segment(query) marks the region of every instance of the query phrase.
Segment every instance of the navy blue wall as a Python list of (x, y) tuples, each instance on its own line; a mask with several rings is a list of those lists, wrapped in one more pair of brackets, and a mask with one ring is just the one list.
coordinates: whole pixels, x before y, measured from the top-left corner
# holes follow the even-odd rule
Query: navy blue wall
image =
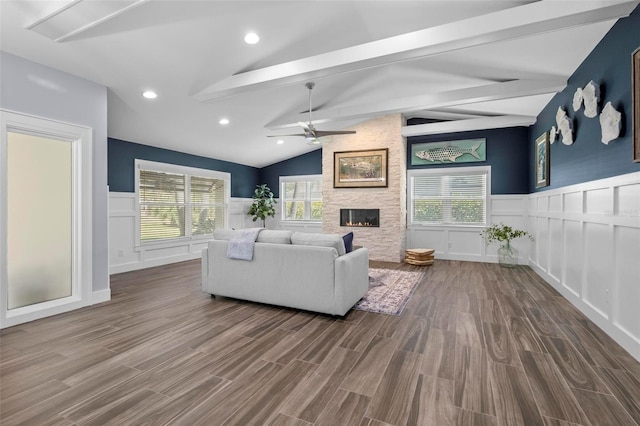
[(260, 169), (259, 179), (261, 183), (266, 183), (272, 190), (275, 196), (279, 198), (279, 176), (307, 175), (322, 174), (322, 148), (278, 163), (276, 163)]
[[(407, 168), (411, 169), (455, 167), (491, 166), (491, 194), (527, 194), (529, 187), (530, 163), (530, 151), (528, 141), (528, 128), (522, 127), (513, 127), (515, 128), (494, 129), (411, 137), (407, 139)], [(449, 141), (476, 138), (486, 138), (486, 162), (433, 165), (421, 165), (411, 166), (411, 146), (417, 143)]]
[(108, 138), (108, 179), (109, 191), (118, 192), (135, 192), (135, 182), (134, 159), (140, 159), (213, 170), (231, 173), (231, 197), (238, 197), (251, 198), (255, 187), (259, 182), (259, 169), (245, 165), (188, 154), (115, 139)]
[[(550, 186), (541, 189), (551, 189), (588, 181), (640, 171), (640, 163), (632, 163), (632, 129), (631, 84), (631, 53), (640, 46), (640, 7), (637, 7), (629, 17), (619, 20), (569, 79), (567, 88), (555, 96), (538, 117), (535, 125), (529, 128), (530, 152), (533, 152), (535, 139), (555, 125), (555, 115), (558, 107), (562, 106), (573, 121), (574, 131), (574, 145), (567, 146), (558, 141), (551, 145), (550, 154)], [(601, 90), (599, 112), (609, 100), (618, 111), (623, 113), (621, 137), (605, 145), (601, 141), (601, 131), (598, 117), (588, 118), (584, 116), (584, 109), (574, 112), (572, 106), (573, 95), (578, 87), (583, 87), (591, 80), (599, 84)], [(530, 180), (530, 192), (536, 191), (533, 179)]]

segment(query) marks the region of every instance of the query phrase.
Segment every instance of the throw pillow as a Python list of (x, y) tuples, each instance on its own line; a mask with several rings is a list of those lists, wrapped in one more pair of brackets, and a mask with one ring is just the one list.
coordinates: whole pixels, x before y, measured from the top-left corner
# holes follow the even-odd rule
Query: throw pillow
[(345, 251), (346, 253), (350, 253), (353, 249), (353, 240), (354, 236), (353, 232), (349, 232), (343, 236), (343, 239), (345, 247)]

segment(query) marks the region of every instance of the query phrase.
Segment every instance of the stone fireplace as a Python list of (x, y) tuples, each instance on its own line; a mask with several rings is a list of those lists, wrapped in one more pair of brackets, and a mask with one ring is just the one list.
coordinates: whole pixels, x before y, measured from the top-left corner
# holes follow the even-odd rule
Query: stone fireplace
[[(404, 120), (400, 113), (369, 120), (352, 127), (358, 133), (351, 135), (344, 135), (324, 138), (323, 147), (323, 232), (343, 234), (354, 231), (354, 244), (368, 247), (371, 260), (401, 262), (406, 248), (406, 140), (401, 133)], [(359, 188), (333, 188), (334, 152), (382, 149), (388, 147), (387, 187)], [(372, 210), (372, 203), (378, 210), (378, 226), (363, 226), (353, 225), (341, 226), (342, 212), (346, 209)]]

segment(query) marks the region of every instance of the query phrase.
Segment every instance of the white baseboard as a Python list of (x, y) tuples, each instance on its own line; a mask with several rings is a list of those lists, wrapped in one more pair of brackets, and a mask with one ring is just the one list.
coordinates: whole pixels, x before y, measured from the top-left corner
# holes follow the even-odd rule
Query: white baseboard
[(201, 258), (201, 252), (192, 252), (194, 253), (189, 253), (168, 257), (153, 259), (137, 262), (113, 265), (109, 269), (109, 274), (114, 274), (127, 272), (159, 266), (174, 263)]
[(94, 291), (92, 294), (92, 303), (93, 305), (109, 301), (111, 300), (111, 292), (110, 288), (104, 290)]

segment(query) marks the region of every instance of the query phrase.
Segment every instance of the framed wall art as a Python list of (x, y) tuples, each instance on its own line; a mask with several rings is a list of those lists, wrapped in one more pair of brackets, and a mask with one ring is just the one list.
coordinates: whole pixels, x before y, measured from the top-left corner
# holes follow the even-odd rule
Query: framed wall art
[(640, 48), (637, 48), (632, 55), (632, 128), (633, 150), (633, 162), (640, 162)]
[(550, 183), (549, 175), (550, 173), (549, 146), (549, 140), (548, 133), (545, 132), (535, 140), (535, 174), (536, 188), (547, 187)]
[(347, 151), (343, 152), (334, 152), (334, 188), (357, 188), (388, 187), (387, 177), (388, 167), (387, 161), (388, 157), (388, 149), (379, 149), (377, 150)]

